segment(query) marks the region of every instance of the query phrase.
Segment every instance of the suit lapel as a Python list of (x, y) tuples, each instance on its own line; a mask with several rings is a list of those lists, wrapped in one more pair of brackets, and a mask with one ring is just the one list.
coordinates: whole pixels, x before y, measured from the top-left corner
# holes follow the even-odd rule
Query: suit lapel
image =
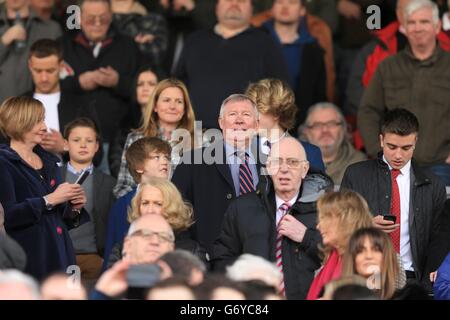
[(223, 141), (221, 141), (221, 145), (216, 146), (216, 151), (217, 150), (219, 150), (217, 148), (222, 148), (222, 159), (221, 163), (214, 162), (217, 169), (232, 189), (236, 197), (234, 185), (230, 169), (226, 161), (226, 155), (225, 148), (223, 144)]

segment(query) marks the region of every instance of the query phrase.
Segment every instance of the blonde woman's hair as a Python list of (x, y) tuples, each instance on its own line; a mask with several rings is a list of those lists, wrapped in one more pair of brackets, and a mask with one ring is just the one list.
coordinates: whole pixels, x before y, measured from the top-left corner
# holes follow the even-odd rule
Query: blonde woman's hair
[(158, 136), (159, 125), (158, 124), (158, 115), (155, 111), (159, 97), (165, 89), (175, 87), (180, 89), (183, 93), (184, 105), (184, 114), (178, 125), (177, 129), (185, 129), (189, 132), (191, 139), (191, 147), (195, 146), (194, 132), (195, 120), (195, 116), (187, 88), (183, 82), (177, 79), (169, 78), (159, 82), (156, 86), (150, 97), (148, 104), (144, 107), (142, 121), (142, 125), (134, 131), (144, 135), (152, 137)]
[(3, 134), (13, 140), (17, 140), (22, 141), (25, 134), (33, 129), (34, 126), (45, 119), (45, 110), (41, 102), (31, 97), (21, 96), (17, 97), (10, 97), (3, 102), (0, 107), (0, 129)]
[(181, 195), (175, 185), (171, 182), (163, 178), (151, 177), (142, 182), (139, 186), (139, 188), (131, 203), (131, 207), (128, 213), (128, 221), (131, 223), (141, 216), (140, 210), (140, 206), (143, 190), (144, 192), (145, 187), (150, 186), (154, 187), (161, 191), (163, 197), (162, 214), (174, 231), (181, 231), (190, 227), (193, 223), (192, 217), (193, 213), (192, 206), (188, 203), (183, 201)]
[(317, 203), (318, 217), (319, 223), (324, 220), (336, 218), (337, 223), (335, 226), (338, 232), (340, 239), (339, 248), (333, 248), (329, 245), (322, 248), (323, 253), (326, 261), (333, 249), (339, 249), (340, 252), (345, 252), (350, 238), (356, 230), (373, 226), (372, 217), (367, 203), (363, 197), (356, 192), (349, 190), (344, 190), (342, 191), (325, 193), (324, 195), (320, 197)]
[(363, 249), (365, 240), (368, 239), (372, 246), (378, 251), (382, 253), (382, 263), (379, 278), (379, 288), (375, 290), (381, 299), (388, 299), (392, 298), (397, 288), (397, 284), (400, 277), (400, 268), (395, 250), (391, 240), (387, 234), (380, 230), (372, 227), (373, 228), (365, 228), (357, 230), (350, 239), (348, 249), (345, 253), (342, 274), (348, 276), (357, 274), (355, 261), (356, 257)]
[(278, 79), (264, 79), (250, 84), (246, 91), (246, 95), (252, 99), (256, 105), (258, 110), (262, 114), (269, 114), (278, 118), (278, 123), (283, 130), (289, 130), (293, 128), (295, 124), (298, 108), (295, 103), (295, 94), (286, 83)]

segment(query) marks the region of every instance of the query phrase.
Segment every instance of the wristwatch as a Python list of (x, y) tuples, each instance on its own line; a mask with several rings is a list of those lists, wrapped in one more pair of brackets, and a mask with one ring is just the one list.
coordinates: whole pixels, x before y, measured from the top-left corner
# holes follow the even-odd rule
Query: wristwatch
[(45, 205), (47, 210), (51, 210), (53, 209), (53, 205), (49, 203), (48, 198), (47, 200), (47, 196), (44, 196), (43, 198), (45, 202)]

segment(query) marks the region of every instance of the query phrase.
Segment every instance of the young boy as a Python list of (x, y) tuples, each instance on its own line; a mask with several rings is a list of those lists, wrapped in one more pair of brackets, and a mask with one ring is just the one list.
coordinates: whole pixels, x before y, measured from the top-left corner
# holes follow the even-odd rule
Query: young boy
[(71, 237), (76, 254), (77, 264), (80, 268), (82, 273), (82, 279), (88, 281), (97, 279), (101, 271), (103, 261), (102, 258), (104, 250), (108, 213), (115, 200), (112, 191), (117, 179), (103, 173), (99, 170), (94, 168), (93, 161), (95, 155), (99, 148), (99, 132), (97, 127), (91, 119), (87, 118), (78, 118), (68, 123), (65, 128), (64, 133), (64, 149), (69, 153), (69, 160), (63, 168), (63, 176), (66, 182), (74, 183), (81, 174), (86, 171), (90, 173), (86, 180), (81, 184), (87, 196), (87, 202), (84, 208), (89, 213), (90, 221), (70, 230), (69, 233)]
[(104, 258), (103, 270), (107, 269), (109, 265), (109, 260), (114, 247), (122, 242), (128, 231), (129, 225), (127, 218), (127, 213), (140, 182), (150, 177), (169, 178), (171, 147), (167, 142), (155, 137), (144, 137), (134, 142), (126, 151), (126, 161), (131, 174), (137, 185), (133, 190), (116, 201), (110, 211), (108, 224)]

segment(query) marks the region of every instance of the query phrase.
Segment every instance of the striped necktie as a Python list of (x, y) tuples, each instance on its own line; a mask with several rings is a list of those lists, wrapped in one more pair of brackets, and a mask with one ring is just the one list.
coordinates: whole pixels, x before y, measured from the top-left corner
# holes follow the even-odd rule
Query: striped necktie
[(239, 156), (240, 157), (242, 161), (239, 167), (239, 191), (240, 195), (246, 194), (247, 193), (252, 192), (255, 190), (252, 173), (251, 172), (249, 167), (248, 162), (249, 157), (247, 153), (244, 154), (244, 153)]
[(279, 293), (284, 296), (285, 296), (284, 274), (283, 270), (282, 253), (282, 245), (283, 235), (281, 235), (278, 231), (279, 225), (284, 217), (288, 211), (290, 207), (289, 203), (284, 203), (279, 207), (279, 211), (280, 210), (282, 215), (280, 220), (277, 226), (277, 233), (275, 246), (276, 260), (276, 264), (278, 269), (281, 273), (282, 277), (279, 286)]

